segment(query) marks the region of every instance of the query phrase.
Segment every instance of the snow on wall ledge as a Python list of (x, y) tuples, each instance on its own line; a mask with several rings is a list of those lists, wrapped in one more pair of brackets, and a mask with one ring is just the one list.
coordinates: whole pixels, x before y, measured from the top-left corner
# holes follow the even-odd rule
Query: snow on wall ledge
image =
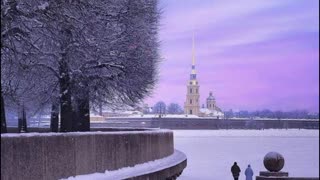
[(157, 178), (150, 178), (150, 175), (155, 173), (157, 172), (166, 173), (160, 171), (165, 171), (170, 168), (173, 167), (179, 167), (180, 164), (184, 167), (179, 171), (184, 170), (182, 169), (186, 167), (186, 162), (187, 158), (185, 154), (177, 150), (175, 150), (174, 154), (164, 158), (152, 161), (147, 162), (142, 164), (138, 164), (133, 167), (127, 167), (123, 168), (113, 171), (106, 171), (103, 173), (96, 173), (83, 175), (79, 175), (74, 177), (70, 177), (62, 180), (109, 180), (126, 179), (130, 178), (135, 177), (135, 179), (139, 178), (143, 178), (147, 176), (151, 179), (159, 179)]
[(166, 130), (149, 130), (151, 131), (115, 132), (107, 132), (67, 133), (41, 133), (19, 134), (11, 134), (1, 135), (1, 179), (40, 179), (59, 179), (77, 175), (116, 170), (125, 167), (130, 167), (147, 162), (167, 157), (174, 153), (173, 140), (173, 132)]

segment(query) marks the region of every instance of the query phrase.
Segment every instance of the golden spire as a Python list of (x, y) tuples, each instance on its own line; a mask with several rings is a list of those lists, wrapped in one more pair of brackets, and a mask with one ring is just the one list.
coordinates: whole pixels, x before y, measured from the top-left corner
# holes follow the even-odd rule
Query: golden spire
[(194, 67), (195, 63), (195, 46), (194, 37), (194, 33), (193, 31), (192, 44), (192, 64)]
[(194, 34), (193, 32), (192, 43), (192, 66), (191, 66), (192, 68), (190, 78), (190, 80), (196, 80), (196, 76), (195, 63), (195, 45)]

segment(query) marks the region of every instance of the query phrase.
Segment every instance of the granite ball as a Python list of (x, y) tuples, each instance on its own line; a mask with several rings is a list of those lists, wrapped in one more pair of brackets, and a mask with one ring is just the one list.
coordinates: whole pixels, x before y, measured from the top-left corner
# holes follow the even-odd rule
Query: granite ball
[(279, 172), (284, 166), (285, 161), (283, 156), (279, 153), (275, 152), (270, 152), (266, 154), (264, 158), (264, 165), (267, 170), (271, 172)]

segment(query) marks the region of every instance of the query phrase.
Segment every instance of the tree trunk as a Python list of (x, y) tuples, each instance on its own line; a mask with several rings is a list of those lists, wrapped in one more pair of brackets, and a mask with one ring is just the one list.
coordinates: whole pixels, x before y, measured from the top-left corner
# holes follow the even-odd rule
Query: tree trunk
[(60, 77), (59, 81), (60, 87), (60, 106), (61, 127), (60, 131), (65, 132), (69, 132), (74, 131), (73, 129), (74, 113), (72, 106), (72, 95), (71, 88), (72, 84), (70, 74), (70, 69), (68, 63), (68, 55), (67, 57), (68, 51), (68, 47), (72, 41), (72, 33), (70, 29), (68, 28), (67, 24), (63, 24), (60, 30), (61, 46), (61, 57), (59, 60), (59, 73)]
[(64, 88), (62, 84), (61, 91), (61, 98), (60, 102), (61, 116), (61, 132), (69, 132), (73, 131), (73, 125), (72, 127), (73, 119), (73, 112), (71, 100), (71, 94), (68, 92), (64, 94), (62, 93), (69, 90), (68, 88)]
[(6, 120), (5, 113), (4, 100), (2, 94), (2, 90), (1, 93), (1, 133), (7, 133), (7, 129)]
[(79, 130), (80, 126), (79, 113), (77, 111), (73, 111), (73, 115), (72, 126), (72, 131), (80, 131), (80, 128)]
[(19, 107), (18, 120), (18, 127), (19, 133), (28, 132), (27, 129), (27, 122), (25, 109), (24, 105), (22, 105)]
[(89, 98), (89, 92), (85, 87), (83, 95), (84, 94), (83, 98), (77, 100), (78, 110), (77, 114), (79, 126), (78, 125), (78, 130), (81, 131), (90, 131), (90, 115)]
[(63, 132), (69, 132), (73, 131), (73, 112), (71, 96), (71, 87), (70, 89), (71, 84), (70, 79), (68, 67), (67, 63), (65, 61), (65, 54), (64, 56), (63, 54), (62, 59), (59, 63), (60, 81), (59, 79), (60, 87), (60, 93), (61, 99), (60, 97), (61, 123), (61, 127), (60, 131)]
[(99, 105), (99, 115), (102, 116), (103, 116), (102, 102), (100, 102)]
[(51, 116), (51, 120), (50, 125), (51, 132), (58, 132), (59, 128), (59, 105), (58, 101), (54, 101), (52, 104)]

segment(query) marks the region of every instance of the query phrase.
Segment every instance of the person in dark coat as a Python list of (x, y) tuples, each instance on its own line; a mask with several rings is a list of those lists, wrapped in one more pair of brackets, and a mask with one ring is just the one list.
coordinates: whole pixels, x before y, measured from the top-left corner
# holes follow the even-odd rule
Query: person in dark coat
[(234, 178), (234, 180), (238, 180), (239, 176), (241, 171), (239, 165), (238, 167), (237, 162), (234, 162), (234, 164), (231, 168), (231, 171)]
[(253, 174), (254, 174), (252, 169), (250, 165), (250, 163), (245, 171), (246, 180), (253, 180)]

